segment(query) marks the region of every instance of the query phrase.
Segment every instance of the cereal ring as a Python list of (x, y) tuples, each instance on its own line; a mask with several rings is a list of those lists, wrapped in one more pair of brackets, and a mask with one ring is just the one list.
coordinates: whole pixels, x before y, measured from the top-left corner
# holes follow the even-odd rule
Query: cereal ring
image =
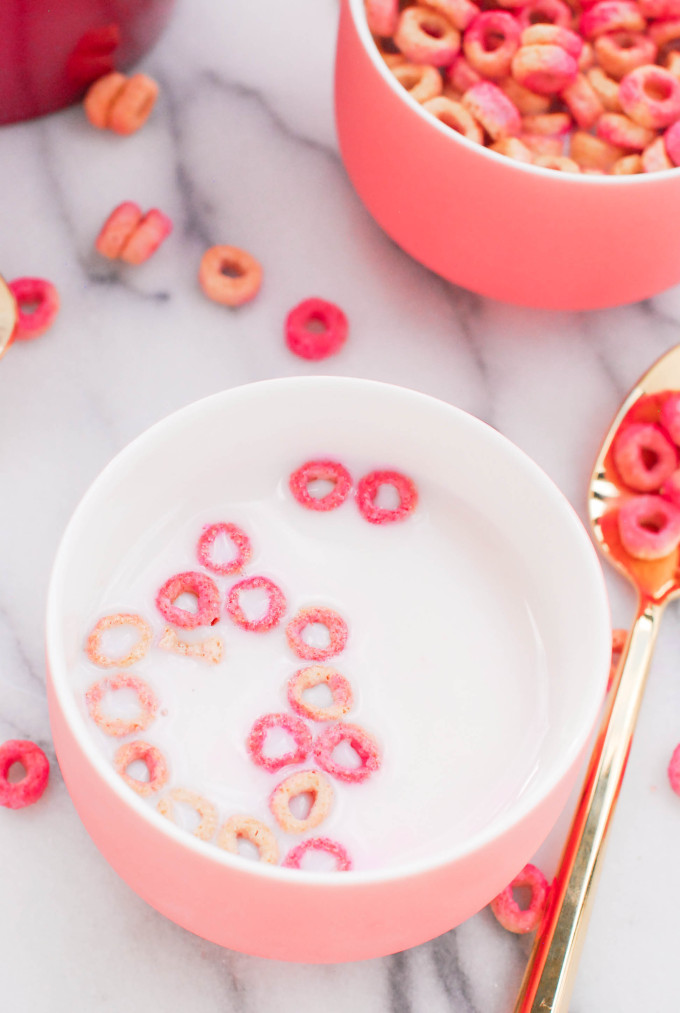
[(292, 309), (287, 316), (285, 324), (285, 338), (288, 348), (295, 354), (302, 358), (313, 361), (318, 361), (338, 352), (345, 343), (348, 332), (348, 324), (347, 317), (337, 305), (319, 298), (310, 298), (302, 302)]
[(517, 135), (521, 128), (521, 119), (518, 111), (512, 102), (497, 85), (489, 81), (483, 81), (471, 87), (463, 96), (461, 101), (465, 107), (481, 125), (494, 141), (509, 136)]
[(674, 167), (667, 153), (663, 137), (660, 136), (643, 150), (641, 157), (642, 168), (644, 172), (653, 172), (666, 170)]
[(525, 133), (520, 135), (519, 140), (532, 152), (532, 163), (535, 156), (542, 157), (561, 157), (563, 153), (564, 142), (562, 138), (558, 137), (550, 137)]
[(113, 72), (98, 78), (87, 91), (84, 100), (84, 110), (87, 118), (92, 125), (99, 129), (106, 129), (108, 125), (108, 117), (110, 108), (117, 97), (125, 86), (127, 79), (123, 73)]
[[(147, 652), (152, 640), (152, 630), (149, 624), (138, 614), (127, 614), (119, 613), (101, 618), (95, 625), (88, 638), (85, 649), (87, 655), (91, 662), (101, 667), (127, 667), (142, 659)], [(109, 629), (128, 625), (139, 630), (139, 639), (130, 651), (122, 657), (112, 658), (101, 651), (101, 638), (103, 633)]]
[(578, 67), (580, 71), (585, 72), (593, 66), (595, 61), (595, 55), (593, 45), (589, 42), (584, 42), (578, 62)]
[(551, 97), (539, 95), (521, 85), (511, 77), (498, 82), (499, 87), (513, 103), (522, 115), (537, 115), (549, 112), (552, 105)]
[(396, 30), (399, 16), (399, 0), (366, 0), (366, 14), (369, 30), (376, 35), (384, 37), (391, 37)]
[(621, 505), (618, 515), (618, 523), (621, 542), (624, 549), (632, 558), (650, 560), (664, 558), (673, 552), (680, 541), (680, 508), (661, 496), (641, 494), (633, 497)]
[(660, 426), (649, 423), (634, 423), (623, 428), (615, 439), (612, 452), (613, 461), (622, 482), (635, 491), (650, 492), (657, 490), (678, 466), (678, 453)]
[(393, 38), (395, 44), (408, 60), (415, 63), (426, 63), (435, 66), (448, 66), (460, 49), (460, 34), (448, 20), (433, 10), (421, 7), (410, 7), (403, 10), (400, 15), (397, 28)]
[(595, 40), (594, 49), (603, 72), (618, 80), (637, 67), (656, 61), (657, 47), (653, 40), (646, 35), (640, 33), (618, 32), (609, 34), (603, 34)]
[(450, 85), (462, 94), (473, 85), (479, 83), (482, 79), (481, 75), (469, 64), (464, 55), (459, 54), (452, 63), (446, 70), (447, 79)]
[[(328, 774), (346, 783), (362, 783), (372, 774), (380, 770), (381, 760), (379, 746), (373, 737), (359, 726), (343, 722), (339, 722), (324, 729), (314, 743), (314, 757), (319, 764)], [(341, 742), (348, 742), (359, 758), (361, 764), (356, 767), (348, 767), (333, 760), (333, 752)]]
[(471, 67), (486, 79), (498, 79), (506, 77), (509, 73), (512, 59), (520, 44), (520, 28), (515, 18), (507, 12), (495, 10), (482, 12), (467, 30), (463, 40), (463, 49), (467, 60)]
[(8, 286), (17, 303), (18, 315), (13, 340), (26, 340), (38, 337), (51, 327), (58, 313), (60, 302), (57, 289), (52, 283), (44, 279), (25, 277), (8, 282)]
[[(299, 657), (305, 660), (322, 661), (341, 653), (345, 646), (348, 634), (347, 625), (339, 614), (328, 608), (316, 607), (308, 607), (300, 610), (288, 624), (286, 628), (287, 641), (292, 651)], [(308, 625), (320, 624), (326, 627), (329, 637), (329, 644), (325, 647), (312, 646), (304, 640), (302, 634)]]
[(520, 46), (512, 60), (512, 75), (520, 84), (540, 94), (551, 95), (560, 92), (576, 78), (578, 71), (577, 60), (560, 46), (548, 44)]
[(674, 443), (680, 444), (680, 393), (670, 393), (664, 400), (660, 412), (660, 423), (667, 432)]
[(529, 164), (533, 162), (533, 155), (527, 146), (518, 138), (504, 138), (490, 145), (490, 150), (496, 151), (501, 154), (519, 161)]
[(575, 32), (562, 26), (552, 24), (540, 23), (531, 25), (523, 30), (521, 34), (521, 46), (536, 45), (556, 45), (562, 48), (578, 61), (584, 45), (582, 38)]
[(619, 99), (625, 113), (640, 126), (653, 130), (666, 127), (680, 118), (680, 82), (670, 72), (659, 66), (650, 65), (637, 67), (623, 78), (619, 87)]
[(170, 627), (166, 627), (158, 643), (159, 648), (173, 652), (183, 656), (195, 658), (214, 664), (219, 664), (223, 656), (223, 644), (221, 639), (217, 637), (211, 637), (199, 642), (188, 642), (180, 640), (176, 632)]
[[(351, 490), (352, 484), (351, 476), (345, 467), (337, 462), (327, 459), (308, 461), (290, 475), (289, 482), (290, 490), (297, 501), (306, 508), (315, 511), (329, 511), (337, 508), (346, 500)], [(325, 496), (313, 496), (309, 491), (309, 485), (316, 481), (323, 481), (332, 483), (333, 487)]]
[(638, 7), (645, 18), (652, 19), (670, 19), (680, 17), (680, 0), (638, 0)]
[(109, 216), (103, 225), (95, 241), (95, 248), (103, 256), (109, 259), (118, 259), (125, 245), (132, 236), (142, 219), (142, 213), (140, 207), (135, 202), (127, 201), (117, 206)]
[(679, 120), (669, 128), (664, 135), (664, 142), (668, 156), (675, 166), (680, 166), (680, 120)]
[(601, 0), (582, 14), (579, 27), (582, 35), (588, 39), (593, 39), (602, 34), (622, 31), (633, 33), (645, 31), (646, 22), (639, 10), (637, 2), (630, 0)]
[[(271, 713), (262, 716), (255, 722), (246, 742), (247, 748), (254, 763), (271, 772), (275, 772), (287, 765), (303, 763), (306, 759), (312, 746), (312, 736), (310, 730), (301, 718), (283, 713)], [(286, 753), (273, 757), (264, 755), (264, 750), (267, 734), (273, 728), (281, 728), (293, 739), (296, 748)]]
[(538, 155), (533, 159), (533, 164), (537, 166), (557, 171), (573, 173), (580, 173), (582, 168), (573, 160), (565, 156), (559, 155)]
[(610, 112), (621, 112), (622, 108), (618, 96), (618, 92), (619, 86), (617, 81), (611, 78), (598, 67), (594, 67), (587, 71), (587, 78), (606, 110)]
[[(269, 800), (270, 808), (278, 823), (285, 832), (301, 834), (320, 825), (329, 813), (333, 802), (334, 792), (331, 784), (325, 776), (316, 770), (305, 770), (290, 775), (274, 789)], [(293, 798), (305, 794), (312, 795), (312, 803), (306, 818), (295, 817), (290, 808), (290, 803)]]
[(572, 12), (567, 3), (562, 0), (530, 0), (521, 9), (518, 19), (521, 28), (525, 28), (535, 24), (544, 23), (557, 25), (566, 28), (570, 28), (573, 20)]
[[(130, 787), (141, 796), (147, 796), (163, 787), (168, 779), (168, 771), (166, 762), (160, 750), (141, 740), (136, 740), (120, 747), (114, 757), (114, 765), (117, 772)], [(130, 776), (127, 772), (127, 768), (137, 760), (143, 761), (146, 766), (149, 777), (148, 781), (141, 781)]]
[(174, 822), (174, 802), (188, 805), (196, 811), (200, 818), (200, 822), (192, 832), (194, 836), (206, 841), (211, 839), (215, 831), (217, 823), (217, 811), (215, 806), (201, 795), (183, 788), (174, 788), (167, 795), (160, 799), (157, 805), (157, 810), (164, 816)]
[(442, 79), (437, 69), (427, 64), (415, 64), (405, 61), (393, 68), (393, 73), (398, 82), (404, 87), (415, 101), (423, 103), (441, 94), (442, 88)]
[(568, 132), (571, 125), (571, 117), (565, 113), (551, 113), (523, 116), (522, 123), (523, 132), (530, 134), (553, 137), (564, 137)]
[[(105, 678), (94, 684), (87, 690), (85, 697), (90, 716), (104, 733), (111, 736), (120, 737), (145, 730), (155, 719), (158, 706), (158, 700), (152, 689), (142, 679), (127, 673), (119, 673), (114, 676)], [(140, 710), (136, 717), (129, 719), (108, 717), (101, 711), (101, 702), (107, 693), (119, 691), (123, 689), (132, 689), (137, 694)]]
[(678, 795), (680, 795), (680, 745), (678, 745), (673, 752), (668, 768), (668, 776), (670, 785), (673, 791)]
[[(505, 929), (514, 933), (523, 934), (534, 931), (540, 924), (547, 904), (549, 885), (543, 873), (533, 865), (527, 864), (519, 874), (490, 904), (491, 909), (496, 918)], [(529, 887), (531, 891), (531, 902), (526, 909), (520, 908), (513, 895), (513, 889)]]
[(302, 870), (301, 862), (308, 851), (325, 852), (336, 859), (336, 871), (350, 871), (352, 864), (349, 854), (341, 844), (326, 837), (319, 837), (306, 840), (292, 849), (282, 862), (282, 867)]
[(199, 284), (205, 295), (214, 301), (232, 307), (239, 306), (253, 299), (260, 289), (262, 282), (262, 268), (258, 261), (244, 250), (232, 246), (218, 245), (207, 250), (202, 257), (199, 269)]
[[(359, 509), (364, 518), (371, 523), (379, 525), (403, 520), (415, 510), (418, 502), (418, 495), (416, 487), (413, 481), (399, 472), (387, 470), (376, 470), (364, 476), (358, 483), (356, 496)], [(393, 486), (397, 491), (400, 501), (399, 506), (394, 509), (389, 509), (378, 507), (375, 502), (382, 485)]]
[(612, 174), (619, 175), (627, 175), (636, 174), (642, 172), (642, 161), (640, 155), (636, 154), (631, 154), (620, 158), (614, 163), (610, 170)]
[[(296, 713), (313, 721), (322, 722), (340, 719), (351, 710), (353, 703), (352, 689), (347, 679), (334, 669), (328, 666), (314, 665), (298, 670), (289, 680), (287, 686), (287, 696), (289, 704)], [(332, 703), (324, 707), (316, 706), (305, 701), (304, 692), (323, 683), (327, 685), (332, 695)]]
[(151, 113), (157, 98), (159, 89), (157, 84), (152, 78), (138, 72), (127, 79), (121, 89), (117, 92), (109, 106), (106, 125), (110, 129), (120, 135), (127, 136), (137, 131), (145, 124)]
[[(219, 621), (220, 609), (219, 591), (214, 581), (207, 575), (193, 571), (187, 571), (171, 577), (160, 589), (156, 598), (156, 605), (167, 622), (179, 627), (189, 629), (215, 624)], [(197, 600), (195, 612), (174, 605), (177, 598), (184, 593), (193, 594)]]
[[(49, 776), (49, 762), (45, 752), (33, 742), (26, 740), (9, 740), (0, 745), (0, 805), (12, 809), (18, 809), (36, 803), (46, 788)], [(25, 769), (25, 776), (19, 781), (9, 781), (8, 776), (11, 768), (18, 763)]]
[(561, 93), (561, 97), (569, 110), (576, 124), (584, 130), (588, 130), (594, 125), (605, 110), (603, 103), (588, 78), (580, 72), (574, 79)]
[(605, 113), (596, 124), (597, 133), (600, 138), (610, 143), (625, 149), (635, 151), (641, 151), (655, 139), (655, 132), (650, 129), (643, 127), (625, 115), (613, 113)]
[(445, 97), (439, 97), (428, 101), (423, 104), (423, 108), (445, 125), (464, 136), (469, 140), (476, 143), (483, 144), (484, 138), (483, 132), (480, 126), (469, 111), (461, 103)]
[(584, 131), (575, 131), (571, 138), (570, 145), (570, 155), (582, 168), (607, 170), (624, 155), (624, 150)]
[(463, 32), (480, 12), (480, 8), (474, 3), (469, 0), (416, 0), (419, 6), (429, 8), (443, 15), (454, 27)]
[(234, 854), (239, 854), (238, 843), (240, 838), (247, 840), (257, 848), (260, 861), (269, 864), (278, 864), (278, 847), (273, 833), (264, 823), (252, 817), (244, 815), (237, 815), (229, 818), (220, 829), (216, 842), (220, 848)]
[[(240, 572), (252, 556), (252, 548), (250, 540), (243, 530), (233, 523), (220, 522), (204, 527), (197, 545), (197, 554), (198, 560), (206, 569), (223, 576)], [(236, 552), (234, 558), (224, 563), (217, 563), (212, 559), (211, 551), (215, 541), (219, 536), (225, 536), (232, 544)]]
[[(287, 605), (284, 594), (274, 582), (264, 576), (254, 576), (240, 581), (232, 586), (227, 599), (226, 610), (231, 620), (247, 631), (258, 632), (268, 631), (278, 625), (284, 615)], [(249, 590), (265, 589), (268, 597), (268, 604), (266, 612), (260, 618), (250, 619), (244, 614), (240, 604), (240, 593)]]
[(151, 209), (142, 218), (124, 243), (119, 255), (120, 259), (129, 264), (136, 266), (148, 260), (172, 231), (173, 225), (172, 220), (158, 209)]

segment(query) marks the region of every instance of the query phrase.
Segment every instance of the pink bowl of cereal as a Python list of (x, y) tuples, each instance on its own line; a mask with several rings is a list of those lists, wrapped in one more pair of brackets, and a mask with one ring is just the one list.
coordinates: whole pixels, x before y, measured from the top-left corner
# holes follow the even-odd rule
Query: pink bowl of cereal
[(513, 303), (552, 309), (585, 310), (622, 304), (650, 297), (680, 281), (680, 235), (674, 225), (680, 209), (680, 9), (676, 0), (572, 0), (508, 0), (478, 5), (469, 0), (342, 0), (336, 62), (336, 118), (342, 158), (357, 192), (378, 223), (409, 254), (450, 281), (481, 294)]
[(563, 496), (534, 463), (494, 430), (456, 408), (416, 392), (370, 381), (325, 377), (273, 380), (227, 391), (185, 408), (152, 427), (118, 455), (88, 490), (66, 530), (53, 570), (47, 612), (48, 696), (57, 757), (76, 809), (100, 851), (125, 881), (160, 912), (193, 932), (224, 946), (267, 957), (308, 962), (337, 962), (384, 955), (418, 944), (455, 926), (485, 905), (513, 879), (549, 832), (574, 782), (606, 685), (610, 656), (609, 618), (601, 571), (588, 536)]

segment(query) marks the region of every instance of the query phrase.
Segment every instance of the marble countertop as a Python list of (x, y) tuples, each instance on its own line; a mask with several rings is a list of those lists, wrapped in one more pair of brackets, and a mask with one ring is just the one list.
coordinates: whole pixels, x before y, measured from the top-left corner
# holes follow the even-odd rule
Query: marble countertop
[[(31, 738), (54, 759), (45, 698), (43, 618), (49, 572), (61, 533), (81, 494), (113, 455), (153, 421), (199, 397), (242, 383), (273, 376), (326, 373), (376, 378), (416, 388), (459, 406), (497, 427), (546, 469), (584, 518), (584, 491), (600, 438), (628, 388), (656, 357), (680, 339), (680, 287), (639, 305), (588, 314), (545, 313), (492, 303), (446, 284), (407, 257), (374, 224), (352, 190), (338, 155), (332, 112), (332, 72), (337, 0), (180, 1), (171, 27), (141, 65), (161, 83), (161, 98), (146, 129), (126, 140), (92, 130), (79, 107), (0, 131), (0, 269), (5, 276), (42, 275), (57, 283), (63, 303), (57, 324), (43, 339), (15, 345), (0, 365), (0, 738)], [(158, 915), (121, 882), (88, 839), (53, 761), (51, 783), (40, 804), (23, 811), (0, 810), (0, 1005), (17, 1013), (134, 1013), (201, 1009), (205, 1013), (346, 1013), (510, 1013), (530, 942), (502, 931), (487, 909), (444, 936), (411, 951), (366, 963), (321, 967), (281, 964), (225, 951), (190, 934)], [(577, 1013), (671, 1009), (679, 1005), (676, 909), (680, 898), (680, 800), (669, 791), (664, 770), (680, 735), (680, 625), (676, 606), (664, 620), (571, 1007)], [(175, 219), (174, 235), (148, 263), (138, 268), (112, 265), (93, 254), (93, 238), (112, 207), (126, 198), (163, 209)], [(345, 307), (351, 333), (343, 353), (317, 366), (294, 358), (283, 345), (282, 322), (289, 307), (310, 294), (326, 297)], [(204, 299), (196, 283), (197, 264), (205, 247), (222, 242), (243, 246), (262, 259), (266, 281), (256, 301), (234, 313)], [(621, 579), (607, 570), (615, 626), (629, 625), (635, 602)], [(553, 873), (567, 824), (567, 813), (536, 857), (547, 874)]]

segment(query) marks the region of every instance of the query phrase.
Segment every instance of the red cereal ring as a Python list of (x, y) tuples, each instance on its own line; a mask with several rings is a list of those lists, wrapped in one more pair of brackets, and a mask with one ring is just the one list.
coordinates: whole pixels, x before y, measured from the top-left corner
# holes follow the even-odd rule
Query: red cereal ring
[[(252, 548), (250, 540), (243, 530), (236, 525), (231, 523), (222, 522), (205, 526), (197, 544), (197, 554), (199, 562), (206, 568), (217, 574), (226, 575), (240, 572), (245, 564), (250, 560), (252, 553)], [(210, 555), (214, 542), (220, 535), (224, 535), (232, 543), (237, 553), (234, 558), (225, 563), (215, 563)]]
[(237, 815), (229, 818), (220, 829), (216, 842), (220, 848), (234, 854), (239, 854), (238, 843), (241, 838), (247, 840), (257, 848), (260, 861), (269, 864), (276, 864), (278, 860), (278, 847), (273, 832), (262, 822), (252, 817), (244, 815)]
[(680, 743), (673, 752), (668, 768), (668, 777), (672, 790), (678, 795), (680, 795)]
[[(374, 524), (390, 523), (404, 519), (415, 510), (418, 500), (418, 495), (416, 487), (413, 481), (397, 471), (377, 470), (366, 475), (358, 483), (356, 496), (359, 509), (365, 519)], [(391, 485), (397, 490), (400, 500), (399, 506), (395, 509), (387, 509), (376, 506), (375, 502), (381, 485)]]
[(314, 361), (323, 359), (339, 351), (346, 341), (348, 330), (347, 317), (337, 305), (318, 298), (310, 298), (300, 303), (290, 311), (286, 319), (285, 328), (286, 343), (292, 352), (302, 358)]
[[(139, 614), (130, 614), (120, 613), (102, 617), (95, 625), (88, 637), (85, 650), (88, 657), (93, 663), (101, 667), (127, 667), (140, 660), (146, 653), (151, 643), (153, 635), (151, 627)], [(102, 652), (100, 646), (102, 634), (108, 630), (120, 626), (130, 626), (138, 629), (140, 635), (137, 642), (127, 655), (119, 658), (112, 658)]]
[[(312, 736), (310, 730), (301, 718), (283, 713), (271, 713), (261, 716), (254, 724), (246, 743), (249, 752), (254, 763), (271, 772), (275, 772), (287, 765), (302, 763), (306, 760), (312, 745)], [(264, 748), (268, 732), (273, 728), (281, 728), (293, 739), (296, 748), (278, 756), (272, 757), (264, 755)]]
[[(270, 809), (283, 830), (289, 833), (303, 833), (314, 828), (324, 821), (330, 810), (333, 802), (334, 794), (332, 786), (325, 776), (318, 771), (312, 770), (305, 770), (290, 775), (274, 789), (269, 800)], [(300, 795), (310, 795), (312, 800), (311, 806), (305, 818), (297, 818), (290, 809), (291, 800)]]
[[(156, 605), (166, 620), (173, 625), (189, 629), (207, 625), (213, 625), (219, 621), (220, 606), (219, 591), (213, 580), (205, 574), (193, 571), (189, 571), (172, 576), (160, 589), (156, 598)], [(194, 612), (177, 606), (173, 603), (183, 593), (193, 594), (197, 600), (196, 612)]]
[(668, 437), (658, 425), (646, 423), (634, 423), (623, 428), (615, 439), (613, 447), (613, 461), (621, 480), (631, 489), (641, 492), (652, 492), (658, 489), (678, 466), (678, 453)]
[[(34, 743), (27, 740), (8, 740), (0, 746), (0, 805), (12, 809), (18, 809), (36, 803), (45, 790), (49, 776), (49, 761), (43, 750)], [(11, 767), (18, 763), (25, 769), (25, 776), (19, 781), (9, 782), (8, 775)]]
[(336, 859), (336, 871), (350, 871), (352, 864), (349, 854), (341, 844), (326, 837), (308, 839), (292, 849), (282, 862), (282, 867), (302, 870), (301, 862), (308, 851), (325, 852)]
[[(328, 608), (316, 607), (302, 608), (288, 624), (286, 630), (287, 641), (290, 647), (297, 656), (305, 660), (322, 661), (341, 653), (345, 646), (348, 634), (347, 625), (339, 614)], [(320, 623), (326, 627), (329, 637), (329, 644), (325, 647), (319, 647), (308, 644), (302, 636), (306, 626)]]
[(18, 340), (26, 340), (38, 337), (51, 327), (58, 313), (60, 302), (57, 289), (52, 283), (44, 279), (28, 277), (13, 280), (7, 284), (17, 302), (18, 318), (14, 338)]
[[(334, 669), (328, 666), (314, 665), (298, 670), (289, 680), (287, 686), (287, 696), (289, 704), (294, 711), (303, 717), (320, 722), (335, 720), (345, 716), (351, 709), (353, 702), (352, 689), (347, 679)], [(305, 701), (303, 694), (309, 689), (323, 683), (327, 684), (333, 699), (333, 703), (325, 707), (315, 706)]]
[[(141, 740), (137, 740), (119, 747), (114, 757), (114, 765), (116, 770), (127, 784), (141, 796), (147, 796), (163, 787), (168, 779), (168, 771), (165, 759), (159, 749)], [(140, 760), (146, 765), (149, 777), (148, 781), (141, 781), (130, 776), (127, 772), (127, 768), (136, 760)]]
[[(286, 609), (286, 600), (284, 594), (274, 582), (264, 576), (253, 576), (240, 581), (232, 586), (227, 599), (226, 610), (232, 621), (246, 630), (256, 632), (262, 632), (267, 631), (278, 625)], [(267, 610), (263, 616), (257, 619), (248, 619), (240, 606), (240, 594), (244, 591), (256, 590), (261, 588), (266, 591), (269, 599)]]
[[(376, 740), (358, 725), (341, 722), (325, 728), (314, 743), (314, 757), (322, 768), (332, 776), (347, 783), (361, 783), (380, 768), (381, 762), (380, 751)], [(347, 742), (358, 756), (361, 764), (357, 767), (348, 767), (333, 760), (333, 752), (341, 742)]]
[[(337, 508), (345, 501), (351, 490), (352, 481), (349, 473), (345, 467), (339, 463), (328, 459), (321, 459), (307, 462), (290, 475), (289, 486), (294, 497), (302, 506), (315, 511), (327, 511)], [(308, 487), (313, 481), (326, 481), (332, 483), (333, 487), (327, 494), (321, 497), (317, 497), (310, 494)]]
[(167, 795), (160, 799), (157, 805), (157, 811), (170, 820), (174, 820), (174, 802), (184, 804), (193, 808), (200, 818), (200, 822), (192, 832), (194, 836), (206, 841), (211, 839), (215, 831), (217, 823), (217, 809), (209, 800), (198, 794), (183, 788), (174, 788)]
[[(524, 934), (535, 930), (541, 922), (547, 901), (549, 889), (548, 883), (542, 871), (528, 863), (518, 875), (490, 904), (492, 912), (502, 926), (513, 933)], [(520, 908), (513, 894), (513, 889), (527, 887), (531, 889), (531, 902), (526, 909)]]
[[(90, 715), (97, 725), (108, 735), (119, 737), (142, 731), (148, 727), (154, 720), (158, 706), (157, 697), (147, 683), (135, 676), (125, 673), (118, 673), (117, 675), (105, 678), (94, 684), (87, 690), (85, 697)], [(136, 717), (129, 719), (107, 717), (101, 710), (101, 702), (107, 693), (119, 691), (123, 689), (131, 689), (137, 694), (140, 710)]]

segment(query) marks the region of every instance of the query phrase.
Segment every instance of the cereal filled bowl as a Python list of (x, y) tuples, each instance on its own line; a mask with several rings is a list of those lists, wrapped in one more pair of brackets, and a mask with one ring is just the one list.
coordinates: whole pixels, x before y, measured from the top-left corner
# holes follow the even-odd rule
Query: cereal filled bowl
[[(628, 175), (603, 175), (556, 170), (516, 160), (471, 139), (434, 117), (400, 84), (378, 49), (367, 24), (364, 0), (342, 0), (336, 60), (336, 118), (342, 158), (357, 192), (378, 223), (409, 254), (450, 281), (481, 294), (514, 303), (551, 309), (582, 310), (616, 305), (647, 298), (680, 281), (680, 233), (675, 226), (680, 209), (680, 168), (658, 168), (670, 164), (660, 135), (650, 155), (659, 170)], [(628, 118), (607, 111), (609, 128), (629, 127)], [(669, 86), (677, 98), (680, 87), (667, 70), (662, 69), (663, 87)], [(453, 4), (475, 10), (466, 0), (431, 0), (437, 9)], [(513, 10), (487, 12), (513, 21), (518, 4), (504, 4)], [(551, 4), (568, 11), (562, 0), (532, 0), (548, 8)], [(628, 12), (637, 4), (613, 2), (609, 6)], [(499, 37), (489, 29), (487, 44), (492, 51)], [(664, 44), (671, 46), (680, 41), (680, 28), (675, 20), (676, 35)], [(581, 142), (592, 149), (587, 129)], [(482, 89), (499, 85), (483, 80)], [(651, 141), (653, 131), (635, 147)], [(557, 49), (552, 45), (529, 49)], [(659, 85), (649, 82), (651, 92)]]
[(67, 528), (53, 569), (47, 615), (48, 694), (56, 754), (76, 808), (102, 854), (137, 893), (175, 922), (220, 945), (268, 957), (309, 962), (356, 960), (395, 952), (441, 934), (479, 910), (513, 878), (546, 836), (568, 796), (604, 693), (610, 654), (609, 618), (601, 572), (590, 540), (565, 499), (534, 463), (497, 432), (458, 409), (418, 393), (374, 382), (341, 378), (292, 378), (236, 388), (189, 406), (152, 427), (117, 456), (88, 491)]

